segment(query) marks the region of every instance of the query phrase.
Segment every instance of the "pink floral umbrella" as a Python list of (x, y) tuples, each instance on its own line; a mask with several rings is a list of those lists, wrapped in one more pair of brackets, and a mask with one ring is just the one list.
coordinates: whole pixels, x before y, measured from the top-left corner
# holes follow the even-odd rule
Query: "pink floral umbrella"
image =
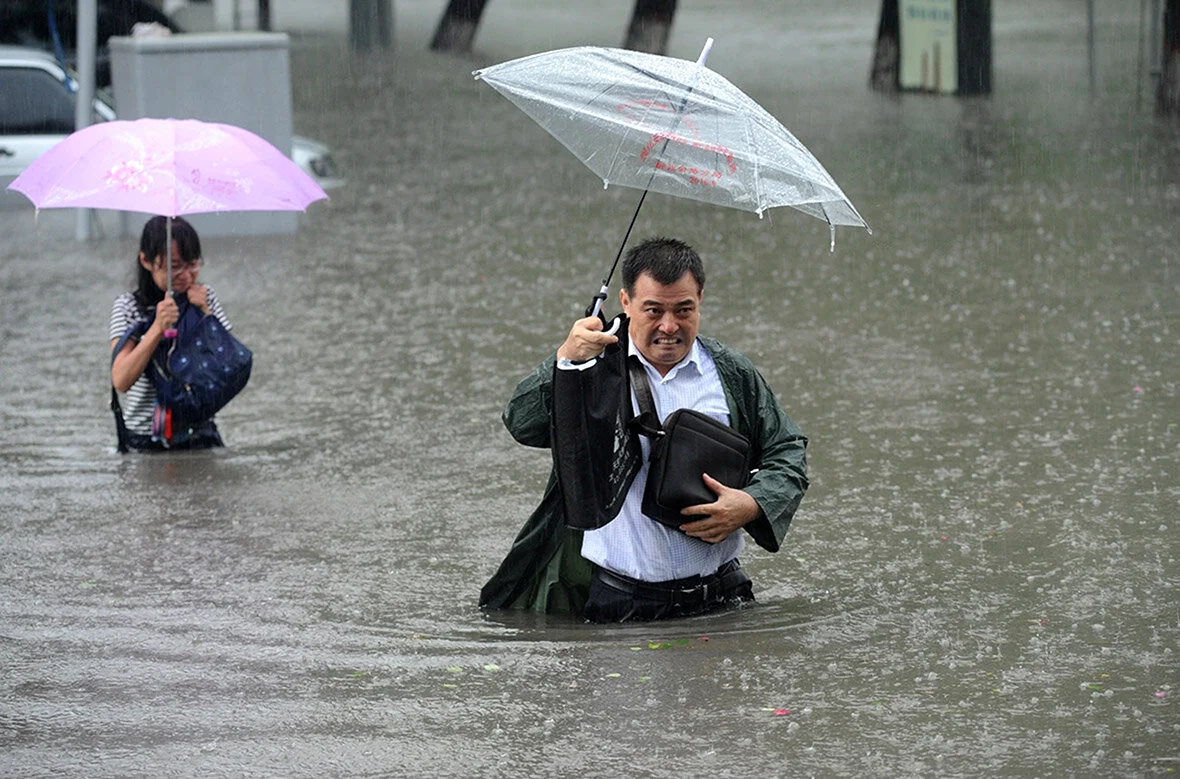
[[(185, 214), (230, 211), (303, 211), (313, 201), (328, 198), (322, 189), (289, 158), (261, 137), (237, 126), (186, 119), (143, 119), (99, 123), (75, 132), (41, 155), (7, 187), (28, 196), (37, 209), (75, 207), (111, 209), (169, 216), (167, 246), (171, 245), (171, 218)], [(171, 255), (168, 251), (168, 285), (171, 290)]]

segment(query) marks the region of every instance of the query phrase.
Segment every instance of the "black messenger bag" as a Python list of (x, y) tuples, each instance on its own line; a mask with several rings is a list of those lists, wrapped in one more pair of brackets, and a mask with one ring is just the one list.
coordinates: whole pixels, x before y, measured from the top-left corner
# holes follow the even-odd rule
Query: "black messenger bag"
[(705, 414), (691, 409), (680, 409), (671, 413), (661, 427), (658, 420), (644, 367), (632, 357), (630, 371), (641, 413), (634, 422), (639, 432), (650, 436), (652, 441), (649, 468), (641, 511), (650, 518), (673, 528), (694, 520), (693, 516), (679, 514), (684, 507), (715, 502), (717, 496), (703, 483), (702, 475), (706, 473), (726, 486), (739, 489), (747, 485), (750, 473), (750, 446), (748, 440), (732, 428)]

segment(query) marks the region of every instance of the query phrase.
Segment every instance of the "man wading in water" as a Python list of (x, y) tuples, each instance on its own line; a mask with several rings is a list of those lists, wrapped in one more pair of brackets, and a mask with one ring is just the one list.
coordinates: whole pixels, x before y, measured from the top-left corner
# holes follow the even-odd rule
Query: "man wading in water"
[[(685, 522), (677, 528), (656, 522), (641, 512), (650, 445), (646, 436), (640, 436), (642, 463), (615, 518), (599, 529), (582, 531), (566, 527), (556, 478), (552, 476), (540, 505), (529, 518), (503, 563), (481, 592), (481, 607), (579, 613), (594, 622), (660, 619), (702, 613), (754, 598), (750, 579), (738, 561), (747, 533), (762, 547), (776, 553), (808, 485), (805, 451), (808, 441), (781, 408), (757, 369), (745, 356), (711, 338), (698, 335), (705, 276), (700, 258), (692, 248), (677, 239), (653, 238), (631, 249), (625, 258), (620, 302), (629, 319), (629, 350), (643, 366), (661, 421), (678, 408), (693, 408), (731, 426), (750, 441), (752, 476), (744, 489), (732, 489), (706, 476), (704, 480), (716, 501), (684, 509)], [(516, 441), (529, 446), (549, 447), (553, 370), (593, 370), (604, 349), (619, 339), (603, 331), (603, 321), (595, 316), (575, 321), (563, 345), (517, 386), (502, 417)], [(632, 392), (632, 412), (639, 408)]]

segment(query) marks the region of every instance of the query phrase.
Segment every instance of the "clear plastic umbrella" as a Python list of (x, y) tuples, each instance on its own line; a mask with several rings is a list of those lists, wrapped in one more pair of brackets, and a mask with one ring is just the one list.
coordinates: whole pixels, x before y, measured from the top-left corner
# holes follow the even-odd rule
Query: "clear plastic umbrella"
[(870, 228), (819, 161), (776, 119), (732, 83), (703, 65), (713, 41), (709, 38), (697, 62), (626, 50), (596, 47), (580, 47), (540, 53), (474, 71), (474, 76), (495, 88), (550, 133), (608, 185), (614, 184), (688, 198), (763, 214), (768, 209), (786, 205), (826, 221), (830, 225), (833, 249), (835, 225)]

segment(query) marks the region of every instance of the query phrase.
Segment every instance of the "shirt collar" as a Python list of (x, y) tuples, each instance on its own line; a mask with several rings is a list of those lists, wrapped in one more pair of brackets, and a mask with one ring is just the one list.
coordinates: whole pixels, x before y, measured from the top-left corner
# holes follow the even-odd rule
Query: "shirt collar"
[[(701, 368), (700, 355), (700, 344), (699, 339), (694, 339), (688, 354), (669, 371), (667, 375), (660, 377), (661, 382), (673, 380), (681, 371), (688, 370), (694, 371), (697, 376), (703, 375)], [(634, 342), (629, 339), (628, 343), (629, 355), (637, 356), (641, 363), (659, 375), (658, 371), (637, 348)]]

